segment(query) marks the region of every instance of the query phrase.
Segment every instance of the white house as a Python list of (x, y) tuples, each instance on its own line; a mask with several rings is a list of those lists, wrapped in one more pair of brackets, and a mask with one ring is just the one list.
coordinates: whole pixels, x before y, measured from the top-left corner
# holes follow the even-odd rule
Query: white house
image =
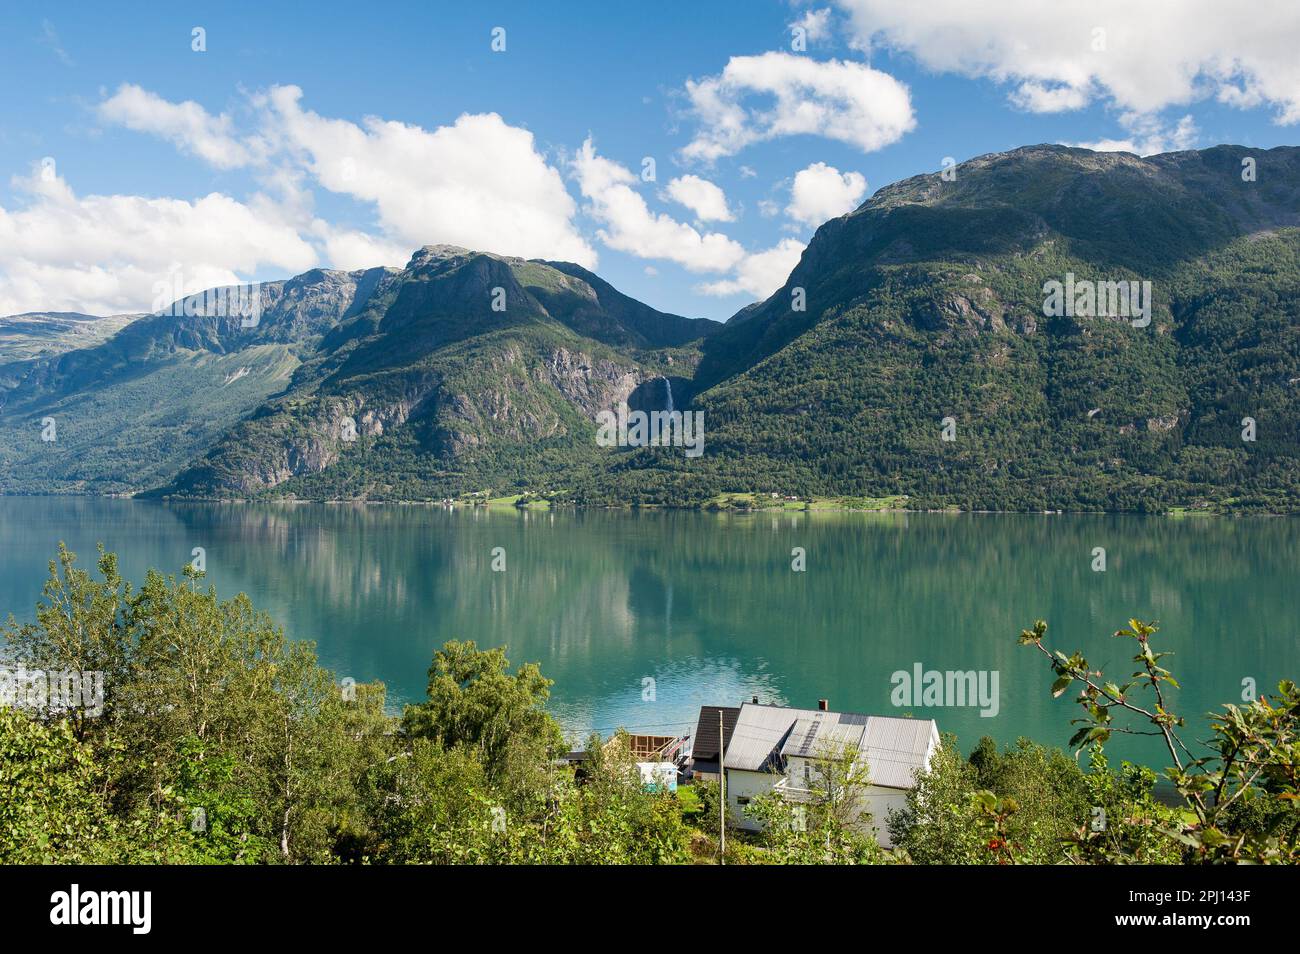
[(872, 816), (872, 830), (881, 846), (891, 846), (886, 826), (889, 810), (904, 807), (906, 792), (914, 787), (917, 770), (924, 770), (941, 741), (935, 721), (832, 712), (824, 708), (809, 710), (751, 703), (743, 704), (726, 744), (724, 761), (728, 807), (735, 824), (745, 829), (759, 831), (761, 824), (746, 814), (745, 808), (755, 797), (773, 790), (797, 802), (812, 797), (826, 755), (856, 751), (868, 771), (870, 784), (863, 794), (863, 809)]

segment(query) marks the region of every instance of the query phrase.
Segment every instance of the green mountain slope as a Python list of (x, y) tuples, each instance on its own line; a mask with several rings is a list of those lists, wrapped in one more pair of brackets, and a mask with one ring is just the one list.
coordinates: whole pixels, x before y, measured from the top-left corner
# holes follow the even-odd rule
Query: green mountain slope
[(314, 271), (287, 281), (264, 283), (259, 288), (261, 311), (257, 325), (250, 327), (201, 295), (186, 298), (163, 314), (140, 317), (101, 344), (49, 357), (12, 363), (0, 369), (0, 491), (7, 493), (133, 493), (170, 481), (181, 468), (212, 445), (225, 431), (269, 397), (290, 387), (293, 373), (329, 330), (351, 314), (389, 274), (385, 269), (350, 273)]
[(141, 315), (128, 314), (99, 317), (79, 313), (57, 312), (34, 312), (0, 318), (0, 381), (4, 380), (4, 366), (17, 362), (53, 357), (72, 350), (93, 347), (107, 340)]
[(293, 389), (265, 404), (166, 489), (168, 493), (203, 496), (281, 494), (311, 497), (400, 499), (438, 497), (482, 489), (560, 487), (598, 471), (604, 456), (592, 441), (594, 415), (625, 400), (636, 405), (662, 376), (689, 374), (698, 355), (692, 343), (719, 328), (715, 323), (659, 313), (626, 297), (578, 266), (502, 257), (448, 246), (425, 247), (355, 318), (336, 329), (296, 377)]
[[(783, 288), (720, 325), (656, 312), (573, 264), (511, 258), (446, 246), (421, 248), (404, 269), (313, 273), (263, 287), (263, 321), (254, 329), (215, 316), (145, 317), (96, 347), (9, 365), (0, 380), (0, 489), (136, 492), (198, 497), (280, 496), (322, 499), (433, 499), (473, 492), (537, 492), (582, 504), (700, 505), (728, 493), (906, 498), (911, 506), (980, 509), (1166, 510), (1179, 507), (1300, 511), (1300, 149), (1220, 148), (1147, 157), (1038, 145), (969, 160), (954, 177), (918, 176), (884, 188), (857, 210), (821, 226)], [(704, 454), (690, 458), (681, 447), (600, 447), (595, 418), (625, 401), (634, 409), (699, 411), (705, 418)], [(1121, 281), (1141, 291), (1135, 314), (1053, 309), (1046, 300), (1050, 282), (1094, 287), (1112, 307)], [(45, 416), (58, 420), (58, 444), (38, 440)]]
[[(804, 495), (910, 495), (913, 505), (1003, 509), (1152, 509), (1209, 504), (1295, 510), (1300, 497), (1300, 149), (1251, 152), (1233, 146), (1147, 158), (1047, 146), (979, 158), (958, 167), (956, 181), (921, 176), (884, 189), (856, 212), (822, 225), (784, 287), (760, 306), (744, 311), (707, 342), (696, 377), (695, 407), (706, 413), (709, 452), (693, 462), (657, 449), (625, 456), (614, 480), (587, 489), (587, 499), (703, 500), (723, 491), (755, 490)], [(1152, 321), (1140, 329), (1124, 318), (1044, 315), (1044, 283), (1071, 274), (1090, 281), (1151, 281)], [(1257, 160), (1258, 181), (1242, 181), (1242, 159)], [(1256, 441), (1241, 440), (1246, 416), (1256, 421)], [(797, 288), (806, 296), (806, 311), (791, 308)], [(955, 423), (954, 441), (942, 440), (946, 417)]]

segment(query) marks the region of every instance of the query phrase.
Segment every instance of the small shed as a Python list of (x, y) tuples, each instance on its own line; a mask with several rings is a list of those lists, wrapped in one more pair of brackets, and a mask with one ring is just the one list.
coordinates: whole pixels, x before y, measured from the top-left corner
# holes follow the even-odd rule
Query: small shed
[(678, 770), (676, 764), (672, 762), (637, 762), (637, 768), (640, 773), (643, 786), (647, 791), (676, 791)]

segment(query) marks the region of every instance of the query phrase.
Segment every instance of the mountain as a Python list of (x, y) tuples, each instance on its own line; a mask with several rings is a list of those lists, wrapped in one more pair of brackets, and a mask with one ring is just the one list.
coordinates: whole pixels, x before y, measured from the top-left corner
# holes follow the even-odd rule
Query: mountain
[(623, 295), (576, 265), (517, 259), (448, 246), (422, 248), (358, 315), (329, 335), (312, 364), (297, 375), (292, 389), (270, 401), (228, 433), (203, 459), (180, 475), (167, 492), (203, 496), (267, 492), (325, 498), (428, 498), (491, 487), (558, 486), (600, 468), (604, 457), (591, 438), (596, 414), (621, 402), (645, 403), (653, 382), (690, 372), (699, 356), (694, 344), (717, 329), (716, 323), (660, 313)]
[[(271, 491), (318, 496), (425, 496), (466, 480), (498, 480), (503, 467), (521, 468), (528, 479), (540, 479), (561, 462), (572, 470), (601, 461), (589, 437), (596, 411), (628, 399), (634, 405), (699, 358), (692, 344), (719, 327), (715, 322), (657, 313), (576, 265), (509, 258), (442, 245), (419, 250), (405, 268), (350, 272), (312, 271), (290, 280), (261, 285), (259, 321), (251, 328), (203, 293), (136, 322), (98, 348), (16, 364), (15, 381), (0, 393), (0, 423), (12, 438), (0, 447), (0, 484), (6, 492), (160, 492), (200, 496), (247, 496)], [(55, 418), (57, 440), (41, 441), (41, 420)], [(343, 419), (352, 421), (357, 441), (344, 440)]]
[[(581, 504), (701, 505), (732, 491), (806, 496), (907, 497), (912, 507), (1018, 510), (1300, 509), (1300, 148), (1253, 150), (1232, 146), (1148, 157), (1035, 145), (968, 160), (950, 177), (925, 174), (885, 187), (855, 211), (821, 225), (783, 287), (721, 324), (657, 312), (578, 266), (436, 245), (419, 250), (403, 269), (316, 273), (262, 286), (262, 321), (253, 329), (194, 307), (137, 320), (100, 345), (5, 366), (0, 398), (0, 487), (6, 492), (141, 492), (188, 497), (278, 496), (321, 499), (433, 499), (473, 492), (536, 492)], [(693, 457), (678, 447), (620, 448), (597, 443), (596, 416), (625, 401), (634, 409), (700, 411), (705, 421), (704, 453)], [(57, 443), (39, 442), (40, 421), (51, 415), (59, 426)]]
[[(1200, 505), (1296, 510), (1300, 493), (1300, 149), (1251, 150), (1228, 146), (1148, 157), (1039, 145), (974, 159), (957, 167), (955, 180), (921, 175), (884, 188), (854, 212), (821, 225), (785, 285), (762, 304), (742, 311), (705, 344), (693, 385), (712, 450), (693, 462), (664, 454), (623, 465), (628, 477), (606, 483), (611, 496), (701, 500), (723, 491), (768, 490), (794, 494), (909, 495), (917, 506), (1031, 510), (1056, 508), (1138, 510)], [(1070, 277), (1093, 282), (1150, 281), (1152, 320), (1143, 328), (1122, 317), (1045, 314), (1045, 284)], [(1244, 418), (1255, 420), (1256, 441), (1243, 441)], [(950, 416), (954, 440), (944, 441), (942, 421)]]
[(102, 317), (70, 312), (32, 312), (0, 318), (0, 375), (5, 364), (45, 357), (53, 357), (68, 351), (95, 346), (111, 337), (141, 315), (127, 314)]
[[(4, 365), (0, 374), (0, 489), (7, 493), (133, 493), (163, 484), (271, 395), (282, 391), (328, 330), (346, 318), (382, 281), (388, 270), (374, 269), (362, 272), (312, 271), (291, 280), (262, 283), (259, 294), (260, 322), (249, 328), (208, 292), (184, 298), (160, 314), (139, 317), (100, 345)], [(43, 422), (53, 418), (54, 432), (47, 432)]]

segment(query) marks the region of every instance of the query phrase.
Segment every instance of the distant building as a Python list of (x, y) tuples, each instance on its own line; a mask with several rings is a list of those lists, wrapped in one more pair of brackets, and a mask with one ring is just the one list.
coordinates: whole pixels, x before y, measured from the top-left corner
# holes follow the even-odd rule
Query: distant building
[[(828, 754), (855, 752), (867, 767), (870, 785), (864, 792), (862, 809), (872, 815), (872, 832), (883, 847), (891, 846), (886, 826), (889, 811), (905, 806), (906, 792), (914, 787), (917, 770), (924, 770), (941, 741), (935, 721), (831, 712), (823, 701), (817, 711), (747, 702), (739, 708), (733, 728), (723, 742), (728, 807), (735, 824), (748, 830), (760, 831), (760, 823), (747, 815), (744, 808), (760, 795), (774, 791), (794, 801), (806, 801), (814, 797), (821, 764)], [(708, 724), (717, 735), (717, 707), (703, 707), (695, 743)]]

